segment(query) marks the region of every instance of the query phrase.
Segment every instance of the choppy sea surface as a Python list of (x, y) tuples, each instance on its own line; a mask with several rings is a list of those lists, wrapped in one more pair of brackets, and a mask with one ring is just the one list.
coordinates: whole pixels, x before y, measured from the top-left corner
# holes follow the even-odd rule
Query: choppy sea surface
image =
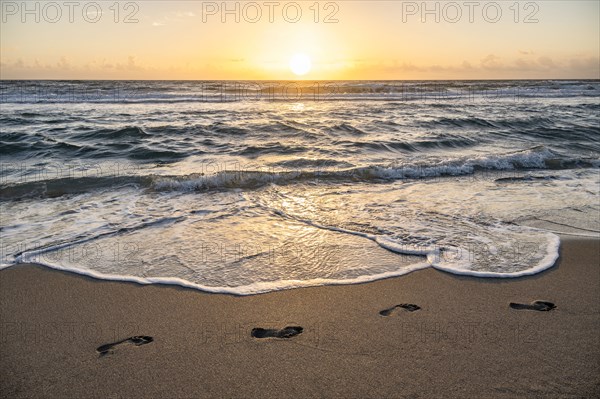
[(84, 81), (0, 81), (0, 164), (1, 268), (32, 262), (102, 278), (152, 283), (172, 283), (208, 291), (243, 295), (304, 286), (365, 282), (430, 267), (452, 273), (494, 278), (531, 275), (553, 266), (559, 254), (560, 236), (600, 237), (600, 80), (572, 81), (506, 81), (384, 82), (368, 81), (302, 82)]

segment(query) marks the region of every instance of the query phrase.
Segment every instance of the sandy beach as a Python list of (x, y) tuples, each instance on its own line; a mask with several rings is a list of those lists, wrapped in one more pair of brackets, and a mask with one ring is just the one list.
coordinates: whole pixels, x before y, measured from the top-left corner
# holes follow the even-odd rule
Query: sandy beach
[[(405, 276), (366, 284), (304, 288), (245, 297), (213, 294), (175, 287), (103, 281), (33, 265), (21, 265), (0, 271), (0, 393), (2, 397), (303, 397), (388, 398), (485, 397), (598, 397), (600, 393), (600, 268), (600, 243), (596, 240), (563, 239), (558, 265), (536, 276), (514, 279), (481, 279), (452, 275), (428, 268)], [(253, 328), (281, 328), (301, 325), (303, 333), (289, 338), (255, 338), (250, 335)], [(509, 302), (528, 303), (538, 299), (551, 301), (558, 307), (548, 312), (510, 309)], [(378, 312), (401, 303), (417, 304), (421, 309), (412, 312), (398, 307), (386, 318)], [(137, 336), (150, 337), (151, 342), (126, 339)], [(96, 350), (106, 344), (104, 356)]]
[(477, 399), (600, 398), (600, 1), (297, 1), (183, 1), (102, 2), (0, 1), (0, 399), (35, 398), (204, 398)]

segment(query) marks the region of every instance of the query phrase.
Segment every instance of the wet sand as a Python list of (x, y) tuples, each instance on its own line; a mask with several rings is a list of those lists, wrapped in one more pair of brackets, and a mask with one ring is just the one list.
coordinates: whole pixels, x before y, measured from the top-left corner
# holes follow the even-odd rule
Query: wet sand
[[(560, 261), (551, 269), (535, 276), (515, 279), (482, 279), (458, 276), (430, 269), (415, 272), (405, 276), (358, 285), (305, 288), (244, 297), (206, 293), (177, 287), (103, 281), (33, 265), (20, 265), (0, 271), (0, 397), (296, 397), (392, 398), (482, 397), (491, 398), (540, 397), (600, 397), (600, 241), (563, 239)], [(536, 300), (551, 301), (557, 308), (545, 312), (508, 304), (512, 302), (527, 305)]]

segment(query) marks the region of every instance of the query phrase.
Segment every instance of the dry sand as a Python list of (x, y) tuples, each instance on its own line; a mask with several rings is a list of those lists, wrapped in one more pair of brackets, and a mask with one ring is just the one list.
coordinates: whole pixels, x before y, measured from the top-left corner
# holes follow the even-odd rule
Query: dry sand
[[(31, 265), (21, 265), (0, 271), (0, 396), (5, 397), (257, 397), (431, 398), (442, 397), (504, 398), (527, 397), (600, 397), (600, 242), (596, 240), (563, 240), (559, 263), (548, 271), (532, 277), (515, 279), (480, 279), (453, 275), (431, 269), (415, 272), (406, 276), (359, 285), (306, 288), (246, 297), (211, 294), (170, 286), (148, 286), (99, 280)], [(250, 337), (252, 327), (303, 326), (302, 334), (287, 339)], [(548, 312), (510, 309), (509, 302), (528, 302), (538, 299), (553, 301), (558, 307)], [(102, 357), (95, 348), (136, 335), (152, 336), (154, 341), (140, 346), (124, 341)], [(384, 318), (378, 311), (400, 303), (415, 303), (422, 308), (411, 313), (401, 308)]]

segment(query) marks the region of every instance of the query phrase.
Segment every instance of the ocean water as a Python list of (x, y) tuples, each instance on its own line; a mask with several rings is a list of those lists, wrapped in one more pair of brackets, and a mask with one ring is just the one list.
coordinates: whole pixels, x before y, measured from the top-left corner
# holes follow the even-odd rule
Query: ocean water
[(560, 236), (600, 237), (600, 81), (292, 82), (0, 81), (0, 161), (1, 268), (31, 262), (107, 279), (182, 285), (208, 291), (246, 295), (295, 287), (365, 282), (432, 267), (444, 272), (493, 278), (531, 275), (553, 266), (560, 252)]

